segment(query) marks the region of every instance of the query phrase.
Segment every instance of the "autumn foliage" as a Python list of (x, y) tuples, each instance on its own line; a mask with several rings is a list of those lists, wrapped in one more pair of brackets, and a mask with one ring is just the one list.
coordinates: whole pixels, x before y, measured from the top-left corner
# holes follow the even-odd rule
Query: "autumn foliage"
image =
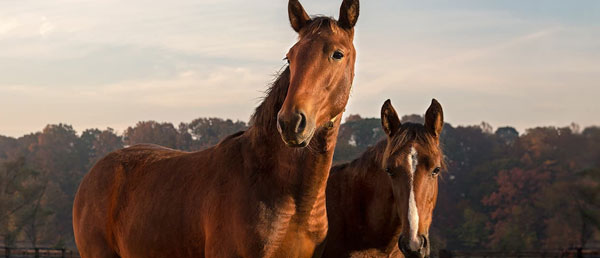
[[(461, 249), (534, 250), (545, 249), (562, 249), (597, 244), (599, 240), (600, 214), (600, 128), (592, 126), (581, 131), (576, 125), (564, 128), (544, 127), (529, 129), (520, 135), (513, 127), (500, 127), (494, 131), (490, 125), (483, 123), (477, 126), (454, 127), (447, 123), (441, 136), (448, 168), (442, 176), (438, 200), (431, 232), (432, 244), (434, 248)], [(0, 136), (0, 240), (4, 246), (24, 245), (74, 247), (71, 223), (72, 200), (82, 177), (99, 158), (114, 150), (138, 143), (152, 143), (189, 151), (200, 150), (213, 145), (226, 136), (246, 128), (247, 123), (217, 118), (200, 118), (187, 123), (181, 123), (176, 128), (173, 124), (150, 121), (140, 122), (120, 133), (109, 128), (104, 130), (90, 129), (78, 133), (71, 126), (63, 124), (46, 126), (42, 131), (15, 138)], [(356, 157), (383, 137), (379, 119), (350, 115), (341, 127), (334, 162), (346, 162)], [(403, 121), (422, 122), (423, 118), (417, 114), (403, 117)]]

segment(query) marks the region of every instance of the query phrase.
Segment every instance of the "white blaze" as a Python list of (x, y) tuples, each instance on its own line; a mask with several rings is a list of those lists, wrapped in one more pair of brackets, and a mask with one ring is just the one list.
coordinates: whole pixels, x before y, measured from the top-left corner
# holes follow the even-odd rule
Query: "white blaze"
[(419, 216), (415, 199), (414, 189), (413, 185), (414, 179), (414, 175), (416, 171), (418, 163), (418, 154), (414, 147), (411, 147), (410, 152), (408, 156), (408, 162), (410, 169), (409, 190), (408, 211), (408, 215), (409, 229), (410, 237), (409, 246), (411, 250), (416, 251), (421, 247), (419, 238), (418, 237)]

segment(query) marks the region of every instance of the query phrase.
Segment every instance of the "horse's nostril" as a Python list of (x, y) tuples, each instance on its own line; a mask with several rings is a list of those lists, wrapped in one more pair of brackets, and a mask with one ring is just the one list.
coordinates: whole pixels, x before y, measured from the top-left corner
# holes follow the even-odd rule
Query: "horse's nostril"
[(428, 244), (427, 237), (423, 236), (425, 235), (420, 235), (421, 241), (421, 248), (426, 248)]
[(280, 119), (278, 116), (277, 122), (278, 128), (280, 132), (284, 132), (286, 128), (285, 125), (285, 121), (284, 123), (283, 119)]
[(306, 117), (303, 112), (299, 112), (298, 114), (299, 118), (297, 124), (296, 130), (294, 131), (298, 134), (300, 134), (305, 131), (306, 125)]
[(403, 253), (407, 253), (409, 250), (409, 248), (407, 248), (407, 243), (403, 237), (404, 236), (400, 236), (399, 241), (399, 245), (400, 249)]
[(306, 129), (307, 125), (307, 119), (303, 111), (299, 111), (294, 113), (286, 115), (284, 114), (279, 114), (277, 118), (277, 127), (280, 133), (284, 134), (288, 137), (297, 137), (301, 136)]

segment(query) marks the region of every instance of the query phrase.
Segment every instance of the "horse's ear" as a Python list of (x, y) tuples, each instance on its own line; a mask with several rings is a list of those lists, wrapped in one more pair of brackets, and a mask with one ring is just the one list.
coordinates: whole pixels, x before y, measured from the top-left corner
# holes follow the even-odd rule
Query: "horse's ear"
[(429, 133), (430, 133), (435, 137), (439, 139), (442, 129), (444, 121), (443, 120), (443, 110), (441, 105), (436, 99), (432, 99), (431, 105), (426, 112), (425, 117), (425, 127)]
[(381, 118), (382, 126), (386, 134), (390, 137), (391, 137), (400, 129), (401, 125), (400, 119), (399, 118), (389, 99), (387, 100), (386, 100), (382, 107), (381, 112)]
[(296, 32), (300, 32), (300, 31), (310, 20), (310, 18), (298, 0), (289, 0), (288, 7), (288, 13), (290, 22), (292, 27)]
[(343, 28), (348, 29), (352, 29), (355, 25), (357, 21), (359, 14), (359, 0), (343, 0), (343, 2), (340, 8), (340, 12), (338, 21), (338, 25)]

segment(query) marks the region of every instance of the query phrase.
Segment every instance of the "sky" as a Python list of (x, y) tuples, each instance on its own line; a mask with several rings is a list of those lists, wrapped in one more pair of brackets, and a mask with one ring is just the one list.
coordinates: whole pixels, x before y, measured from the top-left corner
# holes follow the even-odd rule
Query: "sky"
[[(178, 1), (104, 0), (9, 0), (0, 2), (0, 134), (16, 137), (43, 129), (46, 124), (67, 123), (80, 132), (88, 128), (113, 128), (120, 132), (139, 121), (150, 120), (175, 123), (188, 122), (199, 117), (219, 117), (247, 121), (271, 81), (285, 63), (282, 59), (298, 37), (289, 25), (286, 0), (182, 0)], [(359, 114), (365, 117), (377, 117), (383, 102), (389, 97), (399, 114), (423, 114), (434, 97), (444, 106), (445, 120), (454, 125), (472, 125), (486, 121), (495, 128), (510, 125), (522, 132), (527, 128), (538, 126), (566, 126), (573, 122), (583, 126), (600, 125), (600, 1), (517, 0), (487, 1), (471, 0), (435, 1), (363, 0), (355, 34), (355, 44), (357, 51), (356, 76), (346, 114)], [(308, 13), (337, 17), (341, 0), (300, 0)]]

